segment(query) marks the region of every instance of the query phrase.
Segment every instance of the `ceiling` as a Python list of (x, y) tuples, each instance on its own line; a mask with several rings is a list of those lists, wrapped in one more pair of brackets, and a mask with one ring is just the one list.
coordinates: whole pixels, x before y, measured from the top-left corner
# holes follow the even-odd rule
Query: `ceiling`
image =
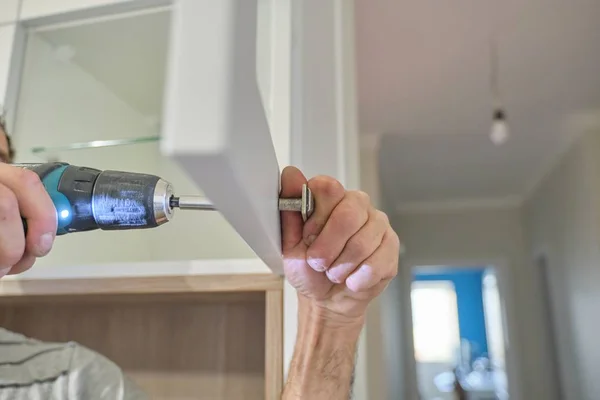
[[(384, 201), (394, 207), (409, 207), (416, 204), (491, 201), (523, 198), (564, 151), (574, 136), (589, 128), (600, 129), (600, 0), (508, 0), (500, 2), (468, 0), (445, 2), (430, 0), (356, 0), (356, 7), (360, 129), (364, 135), (381, 136), (380, 164)], [(505, 144), (497, 147), (489, 139), (493, 106), (490, 87), (490, 39), (494, 31), (497, 38), (500, 95), (506, 110), (512, 138)]]
[(71, 61), (79, 66), (145, 117), (158, 121), (161, 114), (167, 55), (170, 14), (167, 10), (123, 15), (109, 19), (89, 20), (73, 24), (48, 28), (37, 33), (56, 48), (57, 56), (72, 57)]

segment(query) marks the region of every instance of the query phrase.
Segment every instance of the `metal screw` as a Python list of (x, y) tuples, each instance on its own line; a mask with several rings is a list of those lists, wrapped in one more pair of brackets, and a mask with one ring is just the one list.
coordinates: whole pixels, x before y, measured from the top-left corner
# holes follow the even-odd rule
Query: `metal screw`
[[(302, 194), (301, 198), (280, 198), (278, 207), (280, 211), (293, 211), (300, 212), (304, 221), (306, 221), (311, 216), (314, 211), (314, 199), (312, 193), (305, 183), (302, 188)], [(173, 208), (177, 208), (191, 210), (216, 210), (215, 206), (206, 199), (198, 196), (182, 196), (180, 197), (172, 197), (170, 201), (170, 206)]]

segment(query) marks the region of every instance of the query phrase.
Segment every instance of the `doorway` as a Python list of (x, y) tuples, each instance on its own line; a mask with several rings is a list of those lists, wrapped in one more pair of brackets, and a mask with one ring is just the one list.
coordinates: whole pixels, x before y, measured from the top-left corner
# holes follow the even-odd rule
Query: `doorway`
[(504, 400), (509, 398), (506, 368), (506, 323), (495, 268), (489, 267), (422, 266), (413, 269), (411, 291), (414, 351), (416, 363), (418, 389), (422, 400), (450, 400), (467, 398), (477, 400)]
[(560, 360), (557, 353), (559, 344), (556, 335), (556, 324), (552, 307), (552, 286), (550, 278), (550, 272), (548, 262), (546, 255), (539, 255), (535, 261), (541, 290), (540, 294), (542, 310), (541, 311), (542, 322), (547, 333), (550, 339), (545, 351), (549, 359), (548, 366), (551, 370), (558, 394), (561, 399), (566, 398), (562, 381), (562, 377), (560, 371)]

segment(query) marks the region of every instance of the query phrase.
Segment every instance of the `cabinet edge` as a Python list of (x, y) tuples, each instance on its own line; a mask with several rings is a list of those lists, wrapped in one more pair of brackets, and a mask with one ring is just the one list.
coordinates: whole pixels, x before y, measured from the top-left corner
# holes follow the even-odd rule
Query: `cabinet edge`
[(282, 290), (283, 278), (273, 274), (235, 274), (231, 275), (164, 276), (92, 278), (74, 279), (34, 279), (0, 280), (0, 297), (71, 295), (113, 295), (187, 293), (205, 293), (244, 292)]

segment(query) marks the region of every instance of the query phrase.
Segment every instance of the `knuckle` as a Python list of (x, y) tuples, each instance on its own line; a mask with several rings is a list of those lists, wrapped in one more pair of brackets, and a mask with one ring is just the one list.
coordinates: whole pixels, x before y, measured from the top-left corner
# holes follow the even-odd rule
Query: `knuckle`
[(18, 169), (18, 180), (21, 185), (25, 188), (35, 189), (42, 185), (41, 181), (36, 173), (30, 170), (26, 169)]
[(377, 210), (376, 213), (376, 219), (386, 226), (389, 226), (390, 224), (389, 218), (387, 214), (384, 212), (380, 210)]
[(347, 244), (347, 249), (350, 254), (350, 258), (355, 259), (359, 257), (361, 261), (368, 257), (373, 251), (372, 238), (361, 236), (363, 235), (357, 235), (349, 240)]
[(398, 249), (400, 248), (401, 244), (400, 238), (394, 230), (390, 229), (389, 231), (390, 239), (395, 248)]
[(371, 199), (369, 194), (363, 191), (353, 191), (349, 193), (355, 198), (358, 203), (359, 204), (363, 206), (369, 206), (371, 203)]
[(360, 214), (352, 204), (348, 202), (343, 202), (345, 203), (340, 204), (332, 215), (331, 217), (332, 221), (339, 230), (344, 231), (348, 230), (352, 230), (358, 226), (359, 224), (362, 225), (362, 221), (360, 219)]
[(318, 176), (310, 180), (309, 185), (312, 190), (324, 196), (335, 196), (340, 194), (344, 192), (344, 189), (340, 182), (335, 179), (331, 177), (325, 176)]
[(388, 271), (383, 278), (387, 280), (391, 280), (391, 279), (395, 278), (398, 272), (398, 262), (396, 262), (392, 264)]

